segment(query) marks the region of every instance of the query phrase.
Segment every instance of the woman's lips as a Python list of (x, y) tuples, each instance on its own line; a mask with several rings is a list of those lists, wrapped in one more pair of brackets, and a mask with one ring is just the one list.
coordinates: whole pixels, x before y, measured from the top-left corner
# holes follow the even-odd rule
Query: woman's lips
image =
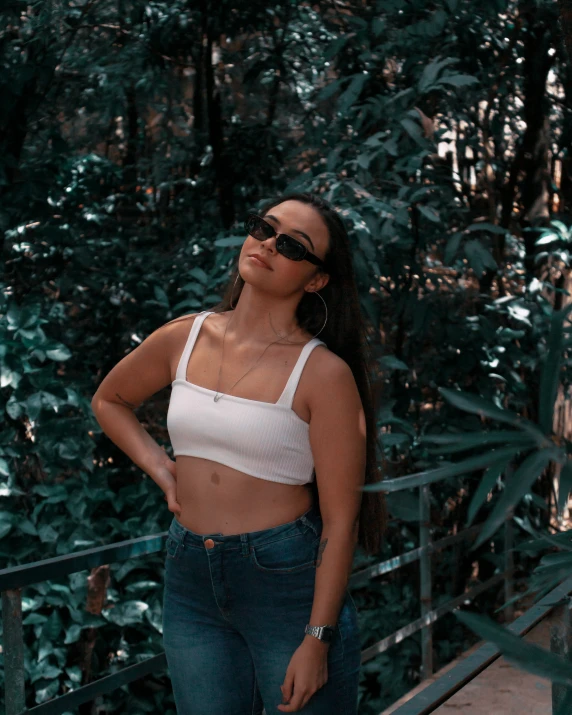
[(269, 270), (271, 270), (269, 267), (257, 258), (254, 256), (249, 256), (254, 263), (254, 264)]

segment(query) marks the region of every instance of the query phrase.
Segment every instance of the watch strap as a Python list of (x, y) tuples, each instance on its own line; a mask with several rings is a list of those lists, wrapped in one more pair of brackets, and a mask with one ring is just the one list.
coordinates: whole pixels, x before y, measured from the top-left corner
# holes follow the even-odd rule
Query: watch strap
[(308, 635), (311, 635), (324, 642), (329, 643), (331, 642), (333, 635), (335, 626), (331, 625), (316, 626), (312, 626), (308, 624), (305, 629), (305, 633)]

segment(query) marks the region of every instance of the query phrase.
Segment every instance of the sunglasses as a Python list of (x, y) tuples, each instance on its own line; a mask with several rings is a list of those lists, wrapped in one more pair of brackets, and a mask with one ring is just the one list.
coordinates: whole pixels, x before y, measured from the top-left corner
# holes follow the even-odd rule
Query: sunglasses
[(260, 241), (276, 236), (276, 250), (288, 259), (296, 261), (307, 260), (312, 263), (319, 266), (324, 266), (325, 262), (309, 251), (301, 242), (286, 234), (278, 234), (272, 225), (256, 214), (248, 214), (244, 224), (246, 232), (254, 238)]

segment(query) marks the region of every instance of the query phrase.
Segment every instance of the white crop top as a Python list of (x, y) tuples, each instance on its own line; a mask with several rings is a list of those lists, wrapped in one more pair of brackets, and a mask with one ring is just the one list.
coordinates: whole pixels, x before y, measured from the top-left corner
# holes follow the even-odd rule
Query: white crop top
[(189, 382), (186, 378), (187, 365), (203, 321), (212, 311), (204, 311), (195, 317), (173, 381), (167, 417), (167, 427), (175, 456), (196, 456), (220, 463), (261, 479), (295, 485), (312, 482), (314, 465), (309, 439), (309, 424), (300, 418), (292, 408), (293, 397), (305, 364), (312, 350), (324, 342), (316, 338), (311, 339), (303, 348), (277, 404), (248, 399), (224, 393), (220, 401), (214, 402), (215, 391)]

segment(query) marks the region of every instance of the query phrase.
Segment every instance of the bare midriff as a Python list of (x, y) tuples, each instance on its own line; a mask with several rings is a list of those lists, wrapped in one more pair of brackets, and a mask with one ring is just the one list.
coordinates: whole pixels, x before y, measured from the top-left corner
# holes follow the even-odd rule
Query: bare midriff
[[(271, 528), (294, 520), (309, 510), (313, 502), (311, 484), (293, 485), (275, 482), (250, 475), (223, 464), (198, 457), (176, 456), (177, 474), (177, 500), (182, 508), (177, 520), (185, 527), (197, 534), (239, 534)], [(304, 345), (277, 345), (270, 347), (256, 367), (232, 389), (231, 394), (248, 399), (273, 403), (277, 401)], [(222, 337), (227, 314), (213, 314), (204, 319), (187, 367), (186, 379), (207, 389), (216, 390), (220, 361)], [(225, 345), (225, 356), (220, 391), (224, 392), (245, 374), (265, 347), (255, 346), (242, 350), (235, 348), (227, 338)], [(292, 403), (292, 409), (303, 420), (309, 424), (310, 412), (303, 382), (303, 373)], [(173, 362), (173, 378), (190, 326), (182, 331), (180, 350)], [(293, 335), (295, 341), (308, 341), (312, 336)]]
[(195, 457), (180, 456), (176, 458), (177, 468), (177, 498), (182, 509), (177, 519), (183, 526), (198, 534), (221, 533), (225, 535), (244, 533), (266, 529), (295, 520), (311, 507), (313, 496), (309, 485), (290, 485), (257, 478), (216, 462)]

